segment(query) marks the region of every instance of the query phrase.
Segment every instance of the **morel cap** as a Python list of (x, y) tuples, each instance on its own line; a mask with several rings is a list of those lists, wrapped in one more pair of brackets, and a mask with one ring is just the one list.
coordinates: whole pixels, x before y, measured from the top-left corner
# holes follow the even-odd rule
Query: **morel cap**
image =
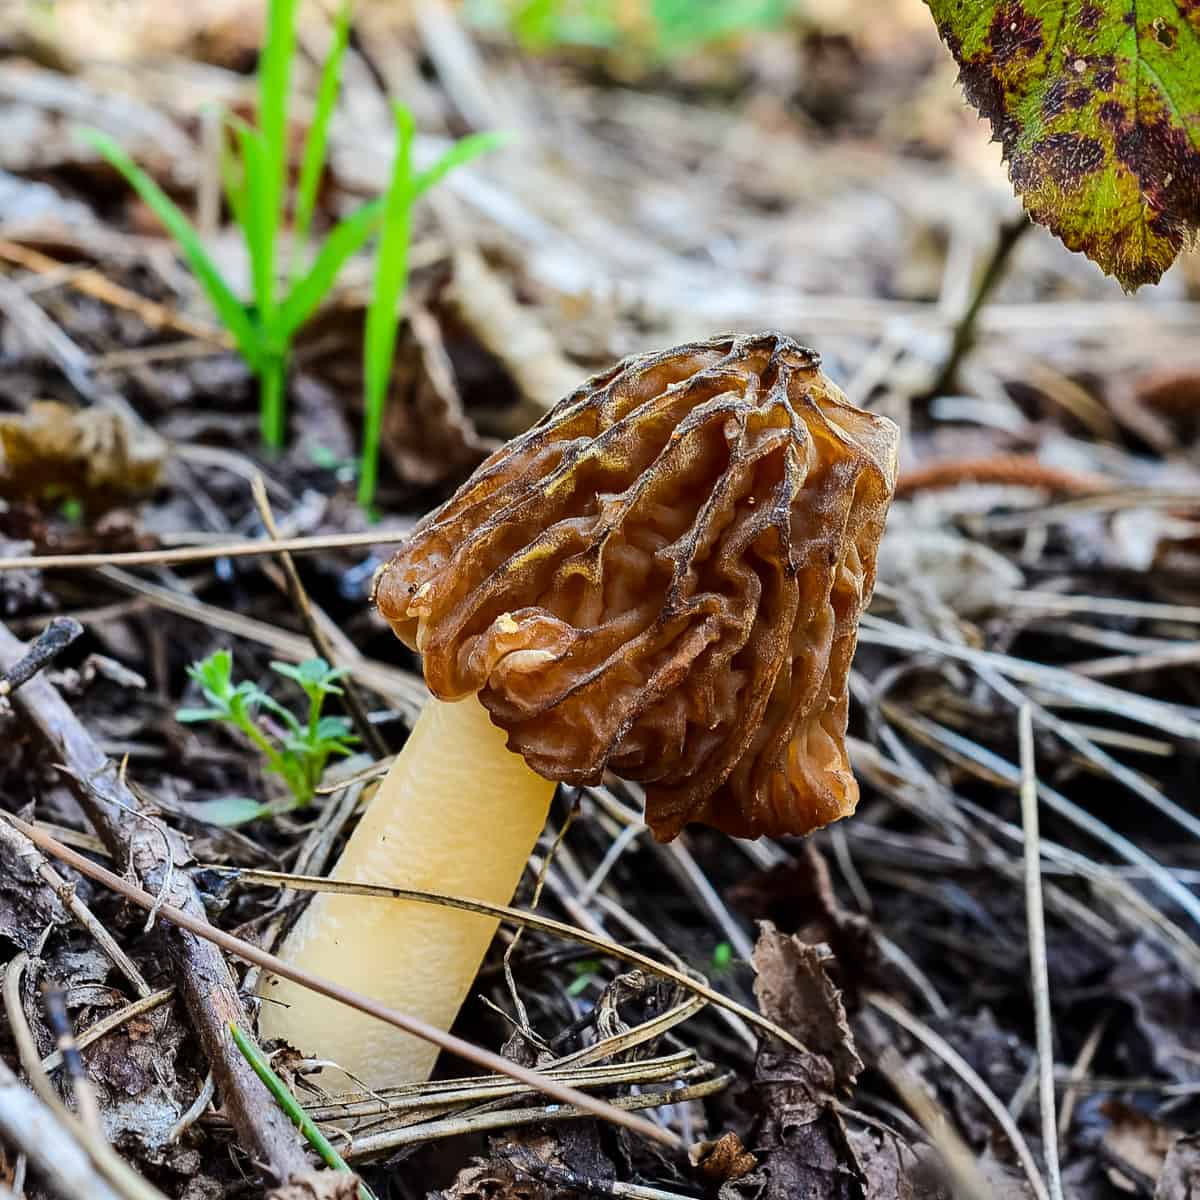
[(735, 836), (801, 835), (854, 811), (859, 792), (845, 752), (849, 670), (861, 614), (874, 584), (876, 554), (895, 483), (899, 430), (889, 419), (855, 408), (820, 371), (818, 355), (777, 333), (721, 337), (627, 360), (579, 387), (532, 428), (493, 454), (451, 498), (422, 522), (378, 576), (374, 600), (401, 640), (421, 654), (429, 690), (445, 701), (475, 693), (533, 770), (551, 780), (596, 784), (606, 768), (645, 785), (647, 822), (657, 837), (670, 840), (688, 821), (702, 821)]

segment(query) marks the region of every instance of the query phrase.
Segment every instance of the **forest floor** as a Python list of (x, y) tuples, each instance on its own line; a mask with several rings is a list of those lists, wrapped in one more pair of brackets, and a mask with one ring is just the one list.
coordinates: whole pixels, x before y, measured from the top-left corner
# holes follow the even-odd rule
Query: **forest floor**
[[(356, 19), (318, 223), (385, 189), (393, 138), (389, 94), (414, 110), (419, 162), (471, 129), (509, 130), (510, 143), (454, 173), (415, 210), (410, 291), (389, 396), (377, 521), (355, 504), (362, 338), (371, 262), (353, 260), (295, 347), (287, 450), (259, 451), (256, 385), (151, 212), (73, 131), (81, 121), (108, 131), (195, 218), (222, 270), (245, 283), (249, 266), (222, 209), (212, 112), (252, 112), (258, 4), (211, 0), (175, 6), (62, 3), (52, 25), (35, 5), (7, 7), (0, 22), (0, 559), (67, 555), (65, 563), (0, 568), (0, 679), (55, 617), (78, 620), (84, 632), (0, 705), (0, 808), (111, 865), (251, 941), (272, 938), (297, 901), (229, 869), (326, 869), (364, 787), (320, 795), (310, 809), (230, 827), (231, 798), (280, 799), (245, 739), (174, 715), (200, 701), (188, 665), (229, 647), (236, 672), (290, 705), (298, 695), (268, 664), (312, 657), (308, 626), (263, 523), (269, 509), (277, 537), (313, 539), (293, 558), (315, 624), (361, 691), (383, 750), (396, 751), (425, 693), (417, 665), (367, 603), (372, 576), (394, 542), (494, 449), (587, 377), (622, 357), (729, 330), (778, 329), (813, 347), (851, 400), (894, 418), (904, 433), (901, 475), (852, 678), (851, 754), (864, 793), (857, 816), (805, 840), (738, 842), (699, 827), (661, 845), (641, 825), (636, 792), (615, 778), (599, 789), (562, 789), (517, 904), (537, 911), (679, 967), (800, 1036), (803, 1056), (688, 987), (537, 927), (499, 939), (455, 1028), (465, 1039), (542, 1066), (610, 1037), (614, 1044), (571, 1078), (587, 1092), (628, 1103), (695, 1149), (689, 1158), (515, 1088), (489, 1103), (443, 1082), (473, 1071), (445, 1057), (431, 1087), (333, 1103), (286, 1056), (275, 1063), (378, 1198), (863, 1197), (1053, 1195), (1055, 1157), (1069, 1197), (1186, 1196), (1200, 1175), (1200, 811), (1195, 802), (1200, 740), (1200, 259), (1186, 255), (1159, 286), (1130, 297), (1038, 227), (1020, 235), (952, 378), (946, 358), (1000, 233), (1019, 216), (994, 145), (955, 87), (953, 66), (919, 2), (868, 22), (829, 3), (787, 30), (664, 61), (570, 50), (534, 57), (430, 2), (411, 21), (369, 4)], [(57, 995), (79, 1038), (104, 1137), (165, 1196), (187, 1200), (261, 1196), (280, 1137), (278, 1113), (237, 1113), (228, 1101), (246, 1067), (197, 1023), (197, 972), (244, 965), (191, 945), (60, 863), (74, 891), (58, 893), (21, 832), (0, 822), (0, 961), (7, 963), (0, 1031), (0, 1197), (53, 1195), (35, 1146), (4, 1124), (6, 1071), (87, 1105), (55, 1065)], [(302, 25), (297, 94), (311, 96), (330, 31), (318, 12)], [(1025, 859), (1040, 864), (1045, 920), (1030, 899)], [(1038, 1071), (1038, 1013), (1047, 1015), (1054, 1056)], [(111, 1171), (112, 1196), (146, 1195)]]

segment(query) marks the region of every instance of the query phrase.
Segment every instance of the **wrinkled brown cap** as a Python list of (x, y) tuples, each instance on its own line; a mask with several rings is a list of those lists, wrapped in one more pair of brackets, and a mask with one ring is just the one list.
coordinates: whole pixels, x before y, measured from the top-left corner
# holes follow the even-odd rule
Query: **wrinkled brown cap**
[(375, 603), (401, 639), (422, 654), (428, 687), (443, 700), (477, 693), (516, 751), (543, 777), (579, 784), (597, 782), (605, 768), (646, 785), (648, 823), (659, 838), (673, 838), (688, 821), (702, 821), (735, 836), (803, 834), (853, 811), (859, 794), (845, 750), (849, 669), (860, 615), (873, 587), (876, 552), (895, 481), (898, 429), (889, 420), (857, 409), (819, 372), (817, 355), (778, 334), (720, 337), (625, 361), (584, 384), (528, 431), (491, 456), (449, 501), (423, 521), (378, 577)]

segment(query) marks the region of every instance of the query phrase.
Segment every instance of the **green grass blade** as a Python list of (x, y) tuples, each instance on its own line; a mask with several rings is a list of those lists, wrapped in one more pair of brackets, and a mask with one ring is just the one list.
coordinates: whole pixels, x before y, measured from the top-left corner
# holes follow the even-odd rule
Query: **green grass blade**
[(264, 140), (268, 164), (266, 204), (273, 215), (272, 236), (281, 223), (288, 154), (287, 110), (291, 65), (295, 49), (295, 13), (298, 0), (269, 0), (265, 43), (259, 60), (259, 126)]
[(245, 232), (248, 218), (245, 185), (245, 172), (235, 147), (229, 138), (230, 127), (228, 114), (222, 118), (221, 141), (219, 164), (223, 191), (228, 205), (236, 223)]
[(413, 116), (402, 104), (393, 105), (397, 134), (397, 147), (390, 185), (385, 200), (382, 236), (378, 250), (372, 297), (367, 311), (364, 341), (364, 394), (365, 410), (358, 501), (365, 508), (370, 508), (377, 487), (379, 444), (399, 318), (399, 305), (407, 283), (412, 191), (411, 153), (414, 133)]
[(234, 338), (242, 355), (252, 369), (257, 369), (260, 356), (259, 333), (242, 303), (227, 284), (205, 249), (198, 233), (183, 213), (148, 174), (138, 167), (119, 144), (105, 133), (94, 129), (80, 131), (88, 143), (118, 171), (151, 209), (175, 239), (221, 320)]
[(273, 257), (271, 253), (270, 170), (269, 156), (263, 135), (240, 121), (234, 127), (240, 150), (244, 181), (244, 218), (241, 222), (249, 256), (253, 291), (260, 324), (266, 334), (274, 305)]
[[(284, 1082), (273, 1070), (256, 1045), (238, 1025), (230, 1023), (229, 1029), (234, 1043), (284, 1112), (325, 1163), (336, 1171), (351, 1173), (351, 1169), (336, 1149), (306, 1112)], [(359, 1182), (359, 1200), (376, 1200), (373, 1194), (366, 1184)]]
[(462, 138), (451, 147), (430, 167), (418, 173), (412, 180), (411, 198), (415, 199), (441, 180), (453, 170), (479, 156), (506, 143), (511, 138), (508, 133), (501, 131), (475, 134)]
[(289, 340), (315, 310), (332, 286), (337, 274), (346, 261), (363, 246), (380, 225), (385, 201), (381, 198), (367, 203), (341, 221), (326, 238), (317, 257), (307, 272), (293, 287), (290, 294), (278, 312), (275, 324), (280, 335)]
[(350, 24), (350, 1), (343, 0), (335, 21), (333, 42), (322, 69), (314, 115), (306, 139), (295, 204), (294, 231), (296, 242), (293, 253), (293, 267), (299, 264), (299, 253), (307, 237), (315, 207), (318, 189), (325, 164), (329, 126), (339, 90), (343, 57), (348, 44)]

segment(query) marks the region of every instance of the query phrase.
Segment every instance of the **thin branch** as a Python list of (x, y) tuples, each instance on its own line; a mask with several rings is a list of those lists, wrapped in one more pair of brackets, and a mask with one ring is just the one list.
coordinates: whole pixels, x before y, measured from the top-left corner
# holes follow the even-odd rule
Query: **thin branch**
[(529, 928), (575, 942), (668, 979), (726, 1012), (735, 1014), (750, 1025), (788, 1045), (800, 1053), (808, 1053), (807, 1048), (783, 1027), (681, 970), (602, 935), (527, 910), (434, 892), (319, 877), (309, 877), (277, 872), (212, 865), (206, 869), (232, 873), (239, 881), (288, 888), (298, 891), (311, 891), (376, 897), (389, 900), (421, 903), (476, 913), (522, 928)]
[(1051, 1200), (1063, 1200), (1055, 1108), (1054, 1056), (1040, 864), (1038, 789), (1034, 752), (1032, 707), (1027, 703), (1019, 709), (1018, 719), (1021, 771), (1020, 791), (1025, 840), (1025, 888), (1032, 989), (1035, 1005), (1039, 1099), (1045, 1161)]
[(0, 675), (0, 697), (9, 695), (31, 679), (83, 633), (83, 625), (71, 618), (54, 618), (29, 647), (27, 653)]
[(1028, 215), (1023, 212), (1000, 226), (992, 253), (987, 262), (964, 312), (955, 326), (949, 351), (936, 380), (930, 389), (930, 394), (936, 396), (945, 394), (956, 386), (958, 370), (964, 358), (974, 345), (980, 316), (988, 299), (1004, 275), (1010, 258), (1022, 236), (1033, 225)]
[(293, 553), (306, 553), (389, 545), (402, 541), (410, 535), (411, 530), (382, 530), (333, 535), (319, 535), (278, 539), (250, 539), (215, 545), (177, 547), (133, 552), (0, 557), (0, 571), (38, 569), (96, 569), (104, 567), (122, 567), (172, 565), (211, 561), (222, 558), (238, 558), (276, 554), (281, 550)]
[[(16, 709), (39, 735), (56, 761), (64, 765), (78, 801), (121, 869), (142, 880), (148, 889), (199, 919), (205, 912), (202, 900), (184, 866), (191, 858), (182, 837), (145, 812), (133, 792), (54, 688), (43, 677), (35, 677), (13, 696)], [(275, 1178), (282, 1182), (309, 1172), (308, 1158), (294, 1131), (248, 1063), (228, 1039), (229, 1024), (249, 1024), (233, 975), (220, 951), (207, 943), (171, 930), (165, 940), (176, 969), (181, 995), (219, 1084), (241, 1146)], [(27, 648), (0, 622), (0, 671), (21, 659)], [(18, 825), (31, 841), (46, 848), (27, 826)]]
[[(612, 1104), (587, 1095), (439, 1029), (422, 1020), (389, 1008), (373, 999), (294, 966), (172, 904), (158, 902), (154, 896), (72, 850), (11, 814), (3, 814), (45, 851), (147, 911), (156, 908), (162, 919), (222, 950), (260, 968), (366, 1014), (488, 1070), (505, 1074), (564, 1104), (577, 1106), (583, 1112), (621, 1125), (671, 1149), (683, 1148), (677, 1136)], [(272, 1100), (268, 1106), (284, 1120)]]

